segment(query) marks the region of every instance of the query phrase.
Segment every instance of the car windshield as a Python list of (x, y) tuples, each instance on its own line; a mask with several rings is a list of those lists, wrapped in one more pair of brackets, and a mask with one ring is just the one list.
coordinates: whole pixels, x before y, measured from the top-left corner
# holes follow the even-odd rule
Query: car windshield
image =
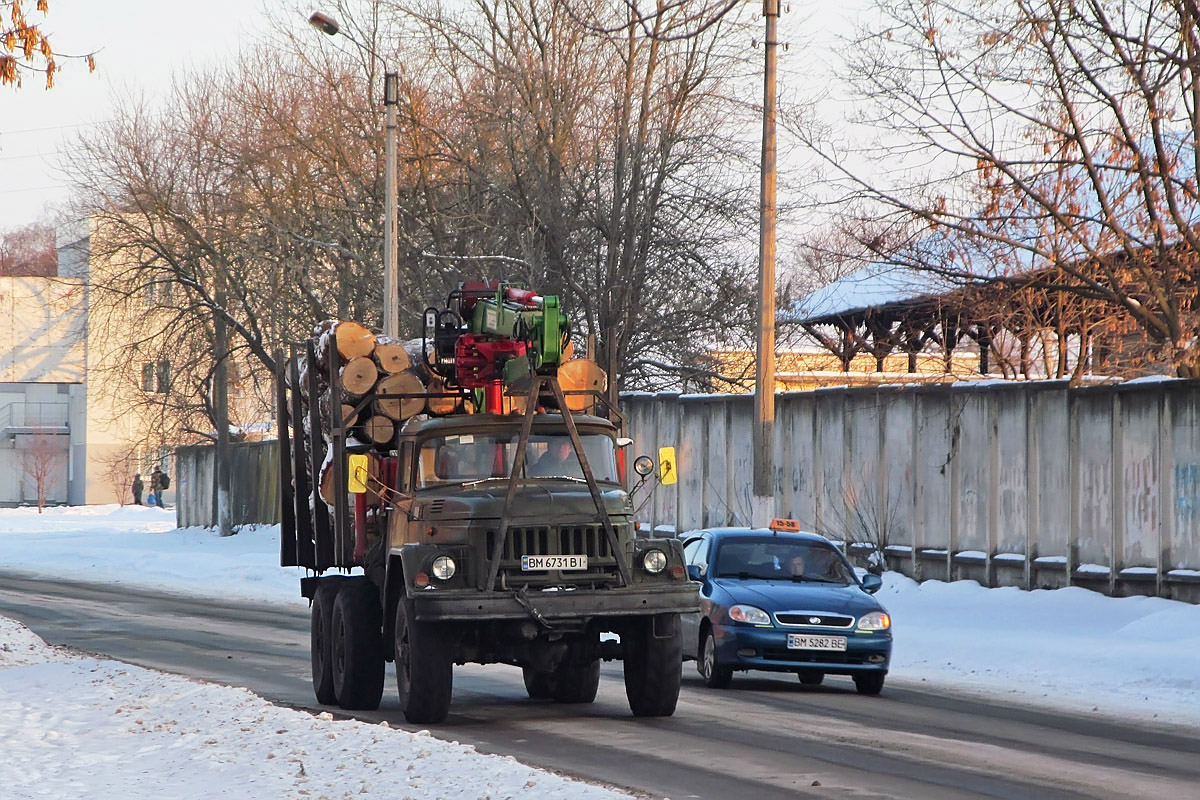
[(804, 581), (846, 584), (853, 582), (853, 574), (837, 551), (830, 545), (818, 542), (780, 537), (740, 538), (722, 541), (716, 553), (714, 575), (719, 578), (727, 578)]
[[(450, 484), (459, 484), (491, 479), (505, 479), (509, 476), (517, 447), (518, 433), (505, 434), (458, 434), (428, 439), (421, 444), (418, 460), (417, 487), (422, 488)], [(529, 437), (525, 459), (524, 477), (540, 479), (570, 479), (582, 482), (584, 478), (581, 462), (566, 434), (534, 434)], [(618, 483), (614, 441), (605, 434), (581, 434), (580, 438), (589, 465), (597, 482)]]

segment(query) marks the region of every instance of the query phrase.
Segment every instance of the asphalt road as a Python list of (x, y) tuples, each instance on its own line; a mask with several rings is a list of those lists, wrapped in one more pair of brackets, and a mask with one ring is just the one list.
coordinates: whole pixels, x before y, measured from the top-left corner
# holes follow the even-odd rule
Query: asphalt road
[[(649, 795), (673, 798), (983, 798), (1180, 798), (1200, 796), (1200, 729), (1150, 725), (988, 702), (892, 681), (876, 699), (857, 695), (848, 679), (828, 678), (824, 687), (802, 687), (794, 678), (736, 674), (730, 691), (705, 690), (689, 662), (676, 716), (663, 719), (633, 719), (628, 712), (619, 663), (605, 664), (598, 701), (585, 707), (528, 700), (518, 670), (501, 665), (457, 667), (453, 706), (448, 722), (432, 730), (437, 735), (563, 773)], [(40, 580), (0, 572), (0, 614), (21, 620), (47, 641), (149, 667), (249, 689), (280, 705), (316, 709), (308, 680), (307, 613), (303, 607), (225, 602), (91, 584)], [(389, 687), (380, 710), (354, 716), (410, 729), (398, 709), (389, 665)]]

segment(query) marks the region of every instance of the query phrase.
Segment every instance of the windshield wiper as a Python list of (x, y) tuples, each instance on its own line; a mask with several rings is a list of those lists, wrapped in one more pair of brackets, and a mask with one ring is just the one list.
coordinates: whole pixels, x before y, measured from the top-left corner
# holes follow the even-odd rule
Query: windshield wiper
[(506, 476), (491, 476), (461, 483), (460, 486), (465, 487), (472, 487), (490, 481), (506, 481), (510, 478)]
[(844, 584), (848, 582), (836, 579), (813, 576), (807, 576), (801, 575), (799, 576), (791, 576), (791, 580), (794, 582), (810, 582), (831, 583)]

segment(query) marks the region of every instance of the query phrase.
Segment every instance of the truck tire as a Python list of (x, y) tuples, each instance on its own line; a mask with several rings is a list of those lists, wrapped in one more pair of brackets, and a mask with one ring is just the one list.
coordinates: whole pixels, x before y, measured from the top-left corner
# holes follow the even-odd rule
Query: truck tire
[(354, 578), (345, 581), (335, 600), (332, 619), (332, 667), (334, 688), (339, 706), (347, 710), (376, 710), (381, 702), (384, 684), (384, 657), (381, 624), (382, 615), (377, 590), (367, 578)]
[(528, 667), (522, 668), (524, 684), (528, 695), (531, 699), (540, 700), (552, 699), (554, 695), (552, 673), (536, 671)]
[(324, 579), (319, 581), (312, 600), (310, 632), (310, 645), (312, 680), (314, 692), (317, 702), (323, 705), (334, 705), (337, 701), (333, 683), (332, 660), (332, 620), (333, 608), (341, 581), (337, 579)]
[(670, 716), (675, 712), (682, 676), (682, 636), (678, 613), (665, 613), (633, 620), (629, 628), (622, 635), (624, 646), (624, 677), (627, 697), (631, 711), (636, 716)]
[(395, 664), (400, 705), (407, 721), (414, 724), (438, 724), (446, 720), (450, 708), (453, 684), (453, 644), (445, 630), (436, 625), (412, 620), (405, 604), (402, 600), (397, 606), (395, 618)]
[(586, 704), (594, 702), (597, 696), (600, 673), (600, 661), (597, 659), (583, 665), (563, 663), (556, 671), (551, 682), (553, 699), (557, 702), (568, 704)]

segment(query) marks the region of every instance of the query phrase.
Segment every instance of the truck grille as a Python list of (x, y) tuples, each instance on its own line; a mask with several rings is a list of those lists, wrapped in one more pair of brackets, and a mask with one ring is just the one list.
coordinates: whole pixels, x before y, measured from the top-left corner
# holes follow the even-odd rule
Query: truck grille
[[(603, 525), (577, 525), (556, 527), (546, 526), (514, 527), (509, 529), (502, 553), (502, 561), (519, 561), (523, 555), (587, 555), (590, 559), (612, 559), (612, 553)], [(487, 531), (487, 553), (493, 552), (497, 531)]]

